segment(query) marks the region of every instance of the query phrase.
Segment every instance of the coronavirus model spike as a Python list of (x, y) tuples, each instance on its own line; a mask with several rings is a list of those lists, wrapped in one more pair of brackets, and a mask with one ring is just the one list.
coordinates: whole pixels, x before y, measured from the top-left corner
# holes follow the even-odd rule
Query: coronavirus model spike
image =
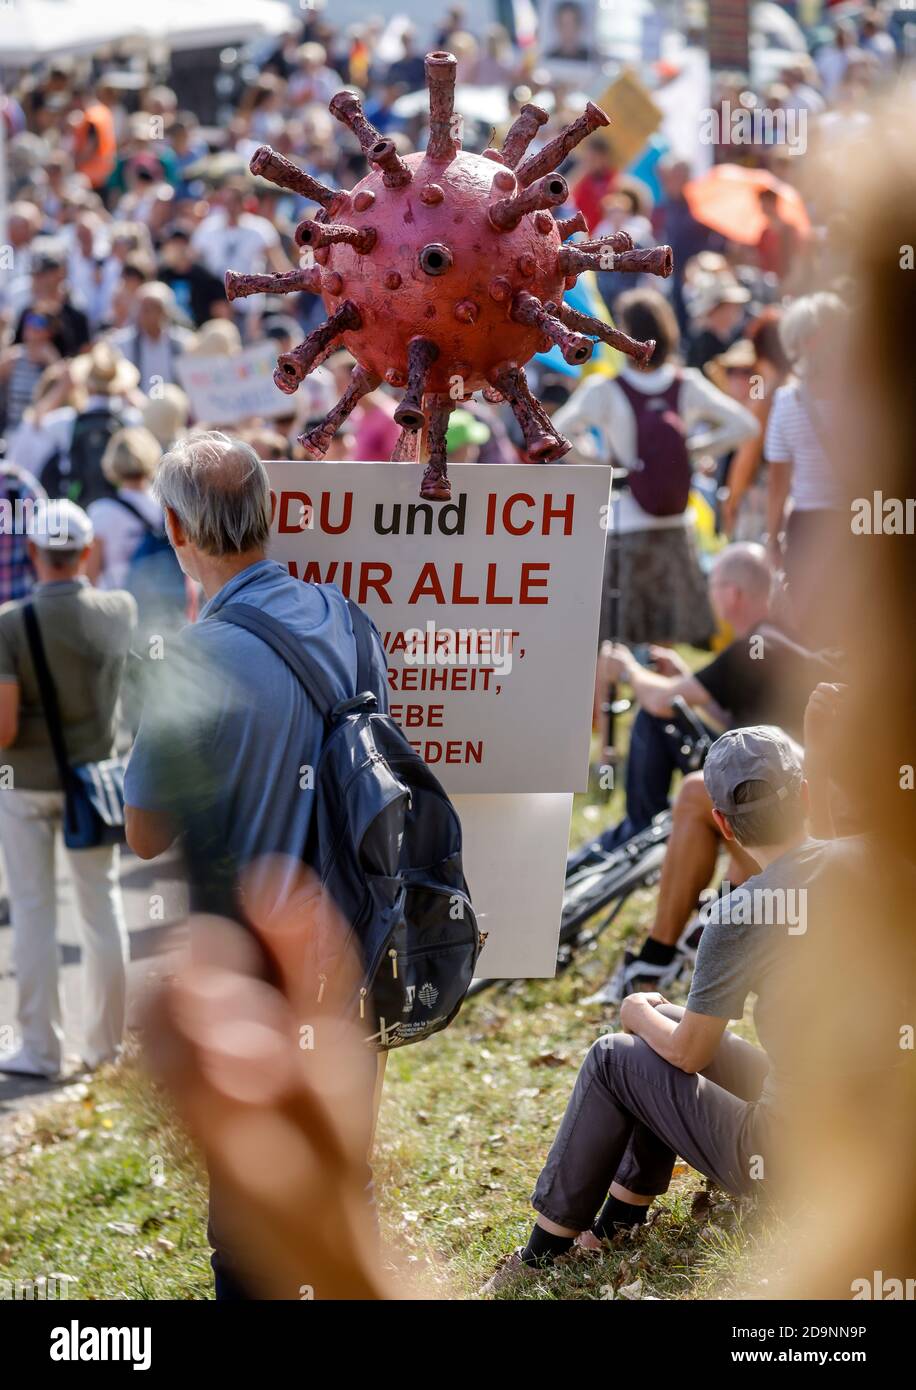
[(517, 417), (529, 461), (552, 461), (570, 449), (529, 389), (523, 365), (555, 344), (572, 365), (586, 363), (598, 339), (645, 363), (653, 349), (566, 305), (563, 296), (582, 272), (605, 269), (670, 274), (671, 249), (636, 250), (625, 233), (573, 243), (566, 238), (589, 231), (582, 215), (554, 216), (568, 206), (568, 188), (557, 167), (580, 141), (609, 123), (606, 114), (590, 102), (582, 115), (531, 154), (527, 153), (549, 118), (532, 102), (523, 106), (501, 145), (480, 155), (461, 149), (461, 115), (455, 108), (456, 58), (438, 51), (426, 57), (430, 136), (424, 152), (404, 153), (369, 122), (355, 93), (339, 92), (330, 103), (332, 113), (355, 136), (370, 170), (350, 191), (331, 189), (265, 145), (254, 152), (251, 171), (315, 205), (296, 230), (302, 267), (276, 276), (227, 272), (227, 297), (305, 292), (321, 295), (328, 317), (298, 347), (280, 357), (273, 381), (288, 395), (332, 352), (344, 347), (358, 363), (345, 392), (324, 420), (302, 438), (308, 455), (323, 458), (333, 434), (366, 393), (382, 382), (403, 393), (394, 415), (402, 430), (392, 458), (424, 467), (421, 495), (437, 501), (449, 497), (446, 455), (448, 417), (455, 405), (481, 391), (491, 403), (506, 402)]
[(450, 395), (438, 393), (431, 396), (428, 426), (428, 464), (421, 483), (420, 496), (426, 500), (448, 500), (451, 494), (450, 484), (446, 474), (447, 460), (447, 431), (450, 414), (457, 404)]
[(517, 170), (519, 184), (525, 188), (539, 178), (557, 168), (577, 144), (599, 128), (609, 124), (609, 117), (593, 102), (588, 102), (584, 113), (538, 151), (524, 160)]
[(291, 394), (305, 377), (318, 365), (319, 357), (334, 345), (344, 330), (360, 328), (361, 324), (360, 313), (353, 302), (345, 301), (330, 318), (320, 325), (297, 347), (280, 355), (274, 377), (275, 383), (287, 394)]
[(599, 339), (619, 351), (629, 356), (641, 366), (647, 365), (656, 347), (655, 340), (638, 341), (628, 335), (597, 318), (576, 310), (570, 305), (563, 303), (557, 305), (549, 302), (544, 306), (548, 313), (554, 315), (568, 328)]
[(527, 457), (534, 462), (553, 462), (571, 449), (570, 442), (556, 431), (542, 406), (531, 394), (524, 369), (515, 365), (509, 365), (496, 372), (492, 383), (501, 397), (509, 403), (521, 430)]
[(548, 113), (533, 103), (525, 103), (521, 108), (518, 116), (507, 133), (500, 152), (504, 165), (514, 170), (539, 130), (549, 119)]
[(357, 364), (352, 370), (349, 383), (344, 393), (322, 421), (306, 434), (299, 435), (299, 442), (308, 456), (314, 459), (324, 458), (335, 434), (362, 398), (380, 385), (380, 378)]
[(563, 246), (558, 255), (558, 265), (565, 276), (576, 275), (588, 270), (648, 273), (665, 278), (673, 271), (673, 254), (670, 246), (660, 246), (646, 249), (628, 250), (616, 253), (606, 247), (598, 251), (585, 251), (576, 246)]
[(316, 267), (310, 267), (277, 274), (258, 274), (246, 275), (231, 271), (227, 271), (224, 279), (226, 298), (231, 302), (237, 299), (260, 293), (279, 295), (301, 292), (320, 294), (322, 287), (321, 271)]

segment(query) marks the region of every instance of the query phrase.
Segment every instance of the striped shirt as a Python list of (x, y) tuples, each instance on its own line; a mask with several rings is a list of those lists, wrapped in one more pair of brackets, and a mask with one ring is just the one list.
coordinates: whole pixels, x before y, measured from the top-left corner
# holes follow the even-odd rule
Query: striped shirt
[(810, 396), (801, 397), (797, 383), (789, 383), (776, 389), (767, 425), (764, 452), (767, 462), (792, 464), (791, 500), (796, 510), (803, 511), (840, 508), (842, 502), (839, 481), (819, 436), (823, 436), (827, 425), (825, 403)]

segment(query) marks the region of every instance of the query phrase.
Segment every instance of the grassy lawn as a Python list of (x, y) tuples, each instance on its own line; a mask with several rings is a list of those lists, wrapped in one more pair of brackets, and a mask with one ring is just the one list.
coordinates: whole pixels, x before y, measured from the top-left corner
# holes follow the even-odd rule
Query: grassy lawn
[[(395, 1051), (389, 1061), (376, 1149), (376, 1171), (384, 1229), (392, 1250), (391, 1263), (423, 1294), (438, 1298), (471, 1296), (502, 1254), (522, 1242), (532, 1219), (528, 1199), (583, 1057), (594, 1039), (616, 1023), (613, 1010), (580, 1003), (604, 982), (624, 940), (641, 935), (650, 919), (654, 893), (636, 894), (598, 946), (557, 981), (524, 982), (492, 990), (471, 1001), (448, 1031), (415, 1048)], [(44, 1111), (20, 1115), (0, 1132), (0, 1280), (28, 1280), (57, 1271), (77, 1276), (72, 1296), (105, 1299), (209, 1298), (211, 1289), (205, 1231), (205, 1187), (192, 1152), (143, 1076), (129, 1064), (99, 1075)], [(720, 1194), (707, 1195), (702, 1177), (680, 1165), (670, 1192), (654, 1206), (650, 1225), (606, 1254), (562, 1264), (517, 1295), (526, 1299), (703, 1298), (762, 1294), (756, 1214)], [(590, 835), (620, 812), (619, 789), (608, 806), (594, 807), (577, 797), (573, 840)]]

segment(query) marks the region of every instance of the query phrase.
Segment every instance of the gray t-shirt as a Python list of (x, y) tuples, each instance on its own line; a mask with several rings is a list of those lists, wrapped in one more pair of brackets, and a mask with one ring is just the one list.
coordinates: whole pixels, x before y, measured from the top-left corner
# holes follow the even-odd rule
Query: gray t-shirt
[(770, 1058), (771, 1066), (762, 1098), (771, 1102), (791, 1058), (793, 1040), (785, 1037), (783, 971), (801, 966), (802, 953), (806, 950), (813, 896), (843, 842), (808, 839), (730, 893), (711, 904), (702, 915), (704, 926), (687, 1007), (692, 1012), (727, 1019), (742, 1018), (748, 994), (755, 994), (754, 1020), (760, 1042)]
[[(761, 1099), (771, 1105), (777, 1095), (785, 1103), (792, 1087), (809, 1087), (822, 1069), (832, 1072), (837, 1068), (865, 1077), (883, 1072), (902, 1057), (896, 1031), (900, 1020), (911, 1017), (904, 989), (909, 980), (885, 975), (868, 944), (871, 923), (888, 914), (898, 915), (900, 902), (916, 901), (916, 868), (894, 857), (877, 835), (864, 834), (823, 841), (808, 839), (708, 908), (687, 1008), (692, 1012), (727, 1019), (741, 1018), (748, 994), (755, 994), (754, 1021), (771, 1066)], [(881, 1019), (862, 1006), (862, 995), (883, 999)], [(866, 967), (877, 970), (877, 983), (866, 978)]]
[[(45, 583), (36, 586), (32, 596), (47, 661), (55, 685), (68, 758), (73, 764), (104, 759), (113, 754), (118, 694), (137, 614), (135, 599), (123, 591), (99, 592), (83, 578)], [(22, 617), (23, 602), (16, 601), (0, 606), (0, 681), (16, 681), (20, 688), (19, 730), (15, 743), (3, 752), (2, 761), (12, 767), (13, 790), (60, 790), (60, 782)]]

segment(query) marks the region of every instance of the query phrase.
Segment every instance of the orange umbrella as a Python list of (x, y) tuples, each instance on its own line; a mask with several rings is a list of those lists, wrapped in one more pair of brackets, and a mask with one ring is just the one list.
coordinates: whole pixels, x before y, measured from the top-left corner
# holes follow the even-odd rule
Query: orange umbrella
[(797, 229), (803, 237), (810, 233), (810, 222), (802, 199), (794, 188), (766, 171), (730, 164), (719, 164), (686, 185), (684, 191), (688, 207), (697, 220), (732, 241), (747, 245), (756, 245), (767, 223), (759, 205), (759, 193), (765, 188), (777, 193), (777, 209), (780, 217)]

